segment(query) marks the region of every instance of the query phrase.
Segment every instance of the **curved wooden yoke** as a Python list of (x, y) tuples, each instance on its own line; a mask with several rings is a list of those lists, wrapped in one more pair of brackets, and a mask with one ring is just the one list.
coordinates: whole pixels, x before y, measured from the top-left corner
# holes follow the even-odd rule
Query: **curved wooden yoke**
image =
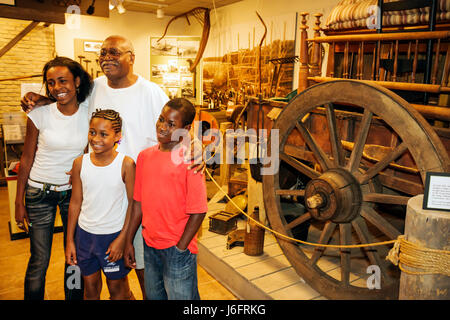
[(203, 29), (198, 51), (196, 56), (194, 62), (190, 62), (190, 72), (194, 72), (196, 67), (201, 59), (207, 44), (209, 36), (211, 26), (210, 19), (210, 9), (205, 7), (197, 7), (182, 14), (175, 16), (169, 20), (164, 31), (163, 35), (157, 40), (158, 42), (165, 37), (169, 26), (172, 22), (180, 18), (185, 17), (190, 26), (189, 16), (192, 16), (197, 19), (200, 24), (203, 25)]

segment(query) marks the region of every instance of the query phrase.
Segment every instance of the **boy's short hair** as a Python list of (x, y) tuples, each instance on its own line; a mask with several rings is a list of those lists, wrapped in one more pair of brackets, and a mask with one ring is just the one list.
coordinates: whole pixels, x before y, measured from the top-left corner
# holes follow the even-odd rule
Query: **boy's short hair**
[(196, 112), (194, 105), (188, 100), (184, 98), (175, 98), (170, 100), (165, 104), (169, 107), (180, 112), (183, 120), (183, 126), (191, 125), (194, 120)]
[(121, 132), (122, 124), (122, 120), (119, 113), (111, 109), (106, 109), (100, 110), (102, 109), (96, 109), (96, 111), (92, 113), (92, 115), (91, 120), (95, 118), (100, 118), (108, 120), (112, 122), (112, 127), (113, 129), (116, 133)]

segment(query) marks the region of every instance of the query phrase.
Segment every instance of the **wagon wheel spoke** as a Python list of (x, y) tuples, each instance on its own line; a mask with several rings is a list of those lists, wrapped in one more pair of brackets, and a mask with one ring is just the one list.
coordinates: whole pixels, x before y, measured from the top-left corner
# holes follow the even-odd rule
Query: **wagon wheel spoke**
[(364, 184), (387, 167), (391, 162), (395, 160), (401, 155), (408, 149), (405, 143), (403, 142), (399, 145), (382, 159), (376, 164), (373, 166), (362, 175), (358, 178), (360, 184)]
[(305, 193), (305, 190), (300, 190), (296, 189), (292, 190), (288, 189), (279, 189), (275, 191), (275, 194), (281, 196), (283, 195), (288, 196), (298, 196), (303, 197)]
[(415, 195), (423, 193), (424, 191), (423, 185), (404, 179), (383, 173), (381, 172), (378, 176), (379, 181), (385, 186), (407, 194)]
[(302, 122), (297, 122), (296, 127), (299, 131), (308, 146), (314, 154), (317, 160), (321, 166), (324, 171), (334, 167), (332, 163), (326, 154), (318, 144), (314, 138)]
[(303, 223), (311, 219), (311, 217), (310, 213), (306, 213), (298, 217), (286, 225), (285, 228), (288, 230), (290, 230)]
[(333, 104), (329, 103), (326, 109), (326, 114), (330, 136), (331, 147), (335, 165), (336, 167), (340, 166), (344, 166), (345, 159), (345, 155), (344, 151), (342, 147), (341, 139), (339, 137), (338, 129), (336, 123), (336, 118)]
[(284, 161), (290, 165), (303, 174), (307, 176), (312, 179), (317, 178), (320, 174), (320, 173), (302, 163), (296, 159), (288, 155), (283, 152), (280, 152), (280, 159)]
[(364, 147), (371, 123), (374, 114), (367, 109), (365, 109), (361, 122), (359, 132), (355, 142), (353, 150), (351, 154), (350, 160), (346, 167), (351, 173), (357, 172), (361, 160)]
[[(349, 285), (350, 276), (351, 262), (350, 258), (351, 256), (351, 252), (350, 248), (340, 248), (341, 266), (341, 280), (345, 286)], [(340, 245), (347, 245), (351, 244), (351, 223), (344, 223), (339, 225), (340, 231)]]
[[(360, 217), (359, 217), (352, 221), (352, 225), (355, 230), (357, 235), (360, 240), (361, 244), (373, 243), (369, 233), (367, 226), (364, 220)], [(381, 275), (385, 280), (389, 278), (388, 277), (385, 270), (384, 265), (380, 259), (378, 252), (375, 247), (366, 247), (365, 250), (371, 264), (379, 266), (381, 271), (382, 271)]]
[(286, 144), (284, 148), (284, 153), (295, 158), (305, 160), (310, 162), (314, 162), (315, 160), (314, 154), (310, 151), (306, 150), (305, 146), (298, 147), (290, 144)]
[(363, 195), (363, 201), (370, 202), (388, 204), (390, 204), (407, 205), (407, 203), (410, 198), (411, 197), (394, 195), (379, 193), (367, 193)]
[(391, 239), (397, 239), (397, 238), (401, 233), (390, 223), (379, 214), (372, 208), (367, 206), (363, 206), (361, 212), (361, 216), (374, 225), (387, 236)]
[[(325, 225), (325, 226), (320, 236), (318, 243), (321, 244), (327, 244), (331, 237), (336, 227), (336, 224), (330, 221), (328, 221)], [(311, 257), (311, 264), (316, 264), (319, 259), (322, 255), (325, 250), (325, 248), (321, 247), (315, 247), (314, 252)]]

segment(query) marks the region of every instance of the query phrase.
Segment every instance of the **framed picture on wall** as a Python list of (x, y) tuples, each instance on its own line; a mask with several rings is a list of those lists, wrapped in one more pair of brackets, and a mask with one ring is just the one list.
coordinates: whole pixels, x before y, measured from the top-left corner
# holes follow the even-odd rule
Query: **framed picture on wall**
[(178, 56), (182, 58), (195, 58), (198, 52), (199, 42), (197, 41), (178, 41)]
[(78, 61), (83, 67), (91, 76), (94, 79), (98, 77), (104, 75), (99, 64), (98, 53), (100, 50), (103, 41), (92, 39), (74, 39), (74, 60)]
[(87, 52), (99, 52), (101, 48), (102, 44), (102, 42), (101, 41), (95, 42), (97, 41), (84, 41), (83, 46), (84, 44), (84, 51)]
[(151, 41), (151, 55), (168, 56), (177, 56), (177, 39), (175, 38), (165, 38), (158, 41), (160, 39), (156, 38), (152, 38)]
[(159, 41), (159, 37), (151, 37), (150, 42), (151, 47), (150, 50), (151, 81), (159, 85), (169, 97), (185, 97), (195, 103), (201, 102), (202, 92), (197, 88), (201, 88), (200, 84), (201, 72), (201, 64), (198, 65), (195, 72), (191, 72), (190, 68), (192, 60), (196, 57), (200, 42), (200, 37), (180, 36), (164, 37)]

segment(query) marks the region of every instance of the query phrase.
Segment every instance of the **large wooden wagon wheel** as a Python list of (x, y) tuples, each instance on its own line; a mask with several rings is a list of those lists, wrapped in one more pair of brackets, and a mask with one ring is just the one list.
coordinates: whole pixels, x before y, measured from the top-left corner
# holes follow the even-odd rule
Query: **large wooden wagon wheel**
[[(423, 183), (426, 171), (448, 171), (450, 161), (447, 153), (439, 138), (425, 119), (404, 100), (385, 88), (360, 81), (348, 80), (337, 80), (312, 86), (302, 92), (287, 105), (277, 119), (272, 129), (279, 129), (279, 150), (280, 168), (288, 168), (306, 181), (303, 189), (291, 189), (284, 185), (283, 171), (262, 177), (266, 212), (272, 229), (289, 237), (295, 237), (293, 230), (302, 226), (309, 226), (307, 241), (321, 244), (356, 245), (396, 239), (404, 230), (394, 222), (404, 219), (404, 215), (396, 220), (391, 217), (397, 207), (404, 208), (408, 199), (412, 196), (423, 192)], [(390, 246), (382, 246), (359, 248), (328, 248), (311, 246), (278, 236), (278, 241), (284, 253), (298, 274), (319, 293), (331, 299), (396, 299), (398, 295), (399, 270), (384, 259)], [(383, 152), (374, 160), (366, 155), (374, 145)], [(371, 272), (379, 267), (382, 282), (377, 284)], [(358, 119), (349, 126), (349, 119)], [(382, 143), (386, 138), (387, 131), (389, 143)], [(292, 200), (286, 202), (286, 196), (290, 196)], [(379, 266), (367, 269), (371, 265)]]

